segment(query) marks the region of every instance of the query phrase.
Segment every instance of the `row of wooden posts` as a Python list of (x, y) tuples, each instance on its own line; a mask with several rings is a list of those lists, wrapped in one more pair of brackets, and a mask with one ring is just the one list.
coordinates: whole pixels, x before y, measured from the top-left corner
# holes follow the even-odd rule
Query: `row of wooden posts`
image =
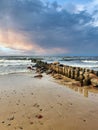
[(77, 81), (80, 81), (82, 87), (83, 86), (87, 86), (92, 84), (92, 79), (95, 78), (97, 79), (98, 73), (97, 71), (92, 70), (84, 68), (76, 67), (69, 66), (57, 64), (49, 64), (49, 68), (56, 72), (57, 73), (61, 74), (69, 78), (74, 79)]
[(80, 81), (81, 85), (82, 86), (86, 86), (93, 85), (97, 86), (98, 84), (98, 71), (96, 71), (84, 68), (78, 67), (74, 67), (60, 64), (59, 62), (49, 63), (51, 64), (42, 61), (38, 61), (36, 62), (42, 66), (40, 67), (44, 67), (53, 71), (59, 74), (61, 74), (69, 78), (73, 79), (77, 81)]

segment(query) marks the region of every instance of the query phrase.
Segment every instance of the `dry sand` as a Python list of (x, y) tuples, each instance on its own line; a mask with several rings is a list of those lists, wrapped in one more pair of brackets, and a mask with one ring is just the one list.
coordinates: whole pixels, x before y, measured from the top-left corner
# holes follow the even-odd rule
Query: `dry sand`
[(36, 74), (29, 73), (27, 74), (12, 74), (4, 76), (0, 76), (0, 130), (53, 130), (98, 130), (98, 95), (94, 93), (89, 92), (87, 91), (89, 90), (80, 88), (74, 87), (69, 87), (56, 83), (52, 77), (45, 75), (41, 79), (32, 77)]

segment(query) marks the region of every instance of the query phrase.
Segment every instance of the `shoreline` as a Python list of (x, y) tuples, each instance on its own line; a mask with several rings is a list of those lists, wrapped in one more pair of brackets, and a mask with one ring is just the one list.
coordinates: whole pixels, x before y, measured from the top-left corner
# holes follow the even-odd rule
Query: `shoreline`
[(52, 79), (54, 78), (49, 75), (43, 74), (43, 78), (35, 78), (33, 77), (37, 74), (33, 71), (32, 73), (20, 74), (12, 74), (0, 77), (0, 90), (1, 88), (0, 95), (0, 129), (5, 130), (22, 130), (20, 129), (27, 130), (65, 130), (63, 129), (72, 130), (93, 130), (91, 129), (97, 130), (98, 126), (98, 122), (97, 124), (98, 118), (98, 103), (97, 98), (98, 100), (98, 95), (94, 94), (89, 94), (91, 95), (86, 98), (81, 94), (82, 91), (80, 89), (80, 93), (77, 93), (76, 94), (76, 90), (68, 88), (66, 85), (62, 85), (55, 82), (58, 80)]

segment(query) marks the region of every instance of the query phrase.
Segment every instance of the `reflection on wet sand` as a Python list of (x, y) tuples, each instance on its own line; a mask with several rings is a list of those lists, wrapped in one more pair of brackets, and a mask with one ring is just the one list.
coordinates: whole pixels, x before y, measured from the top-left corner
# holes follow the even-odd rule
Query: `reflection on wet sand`
[(76, 86), (74, 89), (77, 93), (78, 89)]
[(78, 90), (80, 94), (83, 94), (83, 88), (79, 87), (78, 86)]
[(88, 97), (89, 93), (88, 95), (88, 91), (85, 87), (83, 90), (84, 97)]
[(76, 92), (78, 92), (84, 96), (84, 97), (88, 97), (89, 95), (89, 90), (87, 88), (81, 87), (68, 86), (67, 87), (71, 89), (72, 89)]

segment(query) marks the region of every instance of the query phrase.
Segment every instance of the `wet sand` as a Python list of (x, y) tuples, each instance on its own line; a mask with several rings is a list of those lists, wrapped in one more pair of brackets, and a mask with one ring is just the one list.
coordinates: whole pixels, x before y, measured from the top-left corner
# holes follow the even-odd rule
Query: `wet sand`
[(21, 74), (23, 73), (19, 74), (12, 74), (4, 76), (0, 76), (0, 130), (53, 130), (98, 130), (98, 94), (94, 93), (90, 93), (87, 89), (83, 89), (79, 88), (65, 86), (60, 84), (56, 83), (52, 77), (45, 75), (40, 79), (38, 78), (34, 78), (35, 73)]

